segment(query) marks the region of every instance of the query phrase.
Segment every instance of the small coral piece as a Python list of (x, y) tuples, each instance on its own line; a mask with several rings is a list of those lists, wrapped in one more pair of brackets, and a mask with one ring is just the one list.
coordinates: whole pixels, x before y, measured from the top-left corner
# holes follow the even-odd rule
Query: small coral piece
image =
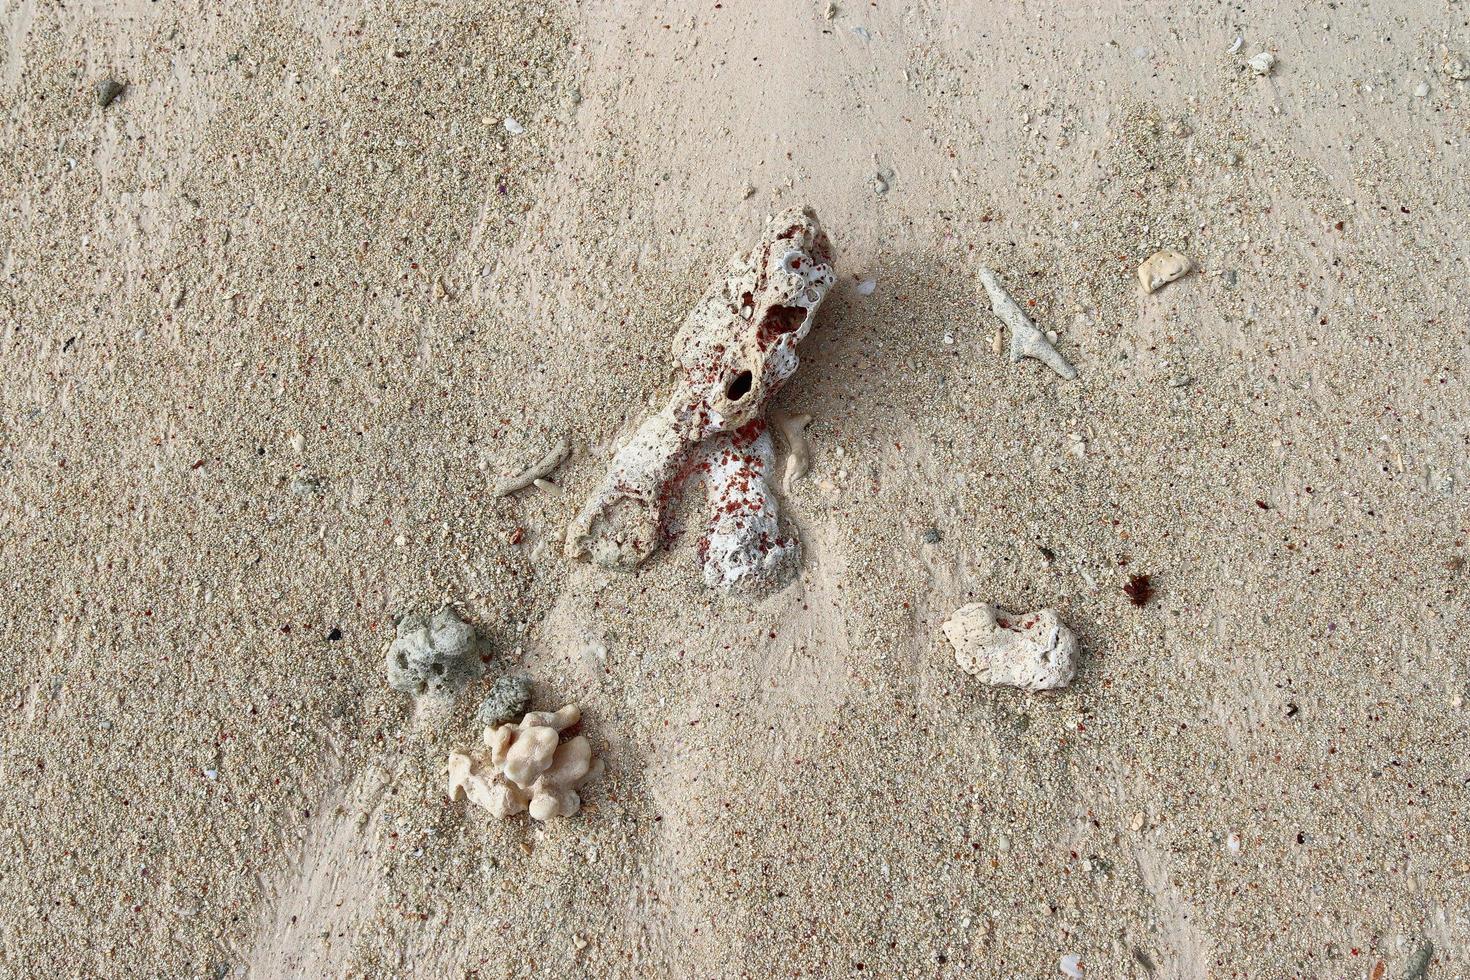
[(398, 623), (397, 636), (387, 650), (385, 664), (390, 688), (416, 696), (431, 695), (453, 697), (471, 680), (481, 675), (483, 666), (475, 653), (475, 631), (448, 606), (426, 618), (421, 614), (407, 615)]
[(1076, 379), (1077, 371), (1052, 345), (1005, 289), (996, 274), (987, 267), (981, 266), (977, 273), (991, 303), (993, 312), (1010, 330), (1010, 358), (1013, 364), (1029, 357), (1040, 361), (1066, 380)]
[(1163, 250), (1153, 254), (1138, 267), (1138, 276), (1145, 293), (1151, 293), (1163, 286), (1180, 278), (1192, 270), (1193, 266), (1190, 260), (1181, 253), (1171, 250)]
[(478, 709), (477, 716), (479, 723), (490, 727), (519, 722), (525, 714), (530, 704), (532, 693), (532, 680), (525, 676), (503, 675), (494, 682), (489, 693)]
[[(567, 534), (567, 554), (626, 571), (639, 565), (671, 537), (670, 524), (680, 485), (696, 471), (706, 472), (715, 530), (722, 525), (720, 510), (759, 507), (735, 534), (741, 537), (738, 548), (725, 552), (743, 563), (734, 574), (705, 577), (728, 588), (763, 581), (774, 567), (790, 567), (788, 561), (769, 562), (760, 546), (775, 543), (774, 534), (764, 534), (777, 523), (774, 497), (764, 489), (770, 446), (763, 418), (766, 403), (797, 370), (797, 345), (810, 331), (818, 308), (835, 280), (830, 243), (810, 209), (794, 208), (775, 216), (751, 253), (733, 258), (724, 279), (704, 294), (673, 341), (675, 389), (665, 407), (649, 418), (615, 455), (603, 481), (588, 500)], [(731, 468), (731, 451), (760, 460)], [(732, 484), (735, 469), (760, 487)]]
[(570, 435), (563, 435), (557, 444), (537, 461), (517, 474), (498, 483), (494, 491), (495, 497), (505, 497), (545, 479), (561, 465), (571, 453)]
[(1033, 692), (1066, 687), (1074, 677), (1078, 641), (1050, 608), (1018, 616), (989, 604), (970, 604), (956, 611), (941, 629), (954, 648), (958, 664), (965, 671), (995, 685), (1009, 685)]
[(452, 801), (464, 797), (501, 818), (527, 811), (537, 821), (576, 815), (581, 805), (578, 788), (602, 772), (602, 760), (594, 758), (588, 738), (579, 734), (566, 738), (563, 734), (581, 721), (580, 709), (575, 705), (568, 705), (556, 712), (530, 712), (518, 723), (487, 727), (482, 738), (486, 746), (466, 752), (451, 752), (448, 764), (448, 792)]

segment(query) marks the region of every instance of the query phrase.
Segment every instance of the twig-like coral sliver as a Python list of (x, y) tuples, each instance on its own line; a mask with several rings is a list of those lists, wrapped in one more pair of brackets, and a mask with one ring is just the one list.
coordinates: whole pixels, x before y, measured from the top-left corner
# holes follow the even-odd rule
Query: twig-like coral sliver
[(1024, 356), (1040, 360), (1065, 379), (1072, 380), (1078, 375), (1074, 367), (1059, 353), (1006, 291), (993, 271), (983, 266), (979, 269), (979, 278), (989, 297), (994, 314), (1005, 323), (1011, 333), (1010, 356), (1011, 362), (1019, 362)]
[(494, 493), (496, 497), (505, 497), (527, 487), (548, 476), (570, 455), (571, 448), (570, 435), (563, 435), (559, 442), (538, 461), (515, 476), (502, 481), (496, 487)]

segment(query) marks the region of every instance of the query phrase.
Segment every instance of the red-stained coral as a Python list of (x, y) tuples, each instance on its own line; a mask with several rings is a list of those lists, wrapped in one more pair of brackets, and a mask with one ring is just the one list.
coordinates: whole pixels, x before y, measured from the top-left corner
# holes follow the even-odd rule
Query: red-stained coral
[(830, 244), (811, 209), (798, 208), (777, 215), (750, 254), (733, 258), (724, 280), (708, 291), (690, 314), (674, 341), (675, 390), (663, 409), (648, 419), (616, 454), (607, 473), (570, 528), (567, 539), (568, 555), (588, 558), (604, 566), (629, 569), (641, 563), (669, 537), (671, 509), (687, 476), (702, 472), (711, 501), (710, 541), (700, 547), (707, 582), (730, 589), (767, 582), (794, 563), (794, 542), (778, 539), (775, 499), (764, 486), (773, 453), (763, 419), (766, 404), (798, 367), (797, 346), (810, 330), (817, 309), (835, 280)]

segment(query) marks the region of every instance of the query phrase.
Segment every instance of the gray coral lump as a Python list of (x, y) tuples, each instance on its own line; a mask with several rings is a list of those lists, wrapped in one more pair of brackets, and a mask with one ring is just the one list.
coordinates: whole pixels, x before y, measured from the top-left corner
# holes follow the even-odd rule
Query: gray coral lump
[(453, 697), (471, 680), (479, 676), (483, 668), (475, 650), (475, 631), (450, 608), (446, 607), (426, 618), (421, 614), (406, 615), (398, 625), (397, 637), (387, 650), (386, 663), (389, 687), (414, 696), (435, 695)]
[(529, 677), (505, 675), (497, 679), (478, 710), (477, 719), (482, 726), (493, 727), (520, 722), (529, 708), (532, 692), (532, 682)]

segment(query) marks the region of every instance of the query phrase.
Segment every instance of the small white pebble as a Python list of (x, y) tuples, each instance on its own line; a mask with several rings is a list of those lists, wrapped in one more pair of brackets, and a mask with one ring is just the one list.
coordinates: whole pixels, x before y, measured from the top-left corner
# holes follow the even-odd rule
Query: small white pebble
[(868, 296), (872, 295), (876, 288), (876, 280), (869, 279), (859, 282), (856, 287), (857, 293), (862, 296)]
[(293, 450), (298, 453), (304, 452), (305, 442), (305, 436), (301, 433), (294, 433), (290, 439), (290, 445)]
[(525, 132), (525, 128), (516, 120), (512, 117), (506, 116), (503, 122), (504, 127), (506, 131), (513, 135), (520, 135)]
[(1414, 94), (1416, 97), (1423, 98), (1429, 94), (1429, 88), (1428, 84), (1424, 82), (1419, 82), (1414, 89)]
[(1085, 975), (1085, 968), (1082, 964), (1080, 956), (1076, 954), (1067, 954), (1060, 957), (1059, 968), (1061, 973), (1075, 980)]
[(216, 780), (218, 777), (218, 769), (203, 769), (203, 775), (210, 780)]
[(948, 346), (954, 345), (956, 341), (952, 334), (946, 333), (943, 338), (943, 343)]
[(1241, 848), (1241, 841), (1238, 834), (1232, 833), (1227, 837), (1226, 847), (1229, 853), (1233, 855), (1239, 855)]
[(1270, 51), (1262, 51), (1249, 59), (1249, 64), (1256, 74), (1263, 76), (1270, 75), (1274, 70), (1276, 59)]

